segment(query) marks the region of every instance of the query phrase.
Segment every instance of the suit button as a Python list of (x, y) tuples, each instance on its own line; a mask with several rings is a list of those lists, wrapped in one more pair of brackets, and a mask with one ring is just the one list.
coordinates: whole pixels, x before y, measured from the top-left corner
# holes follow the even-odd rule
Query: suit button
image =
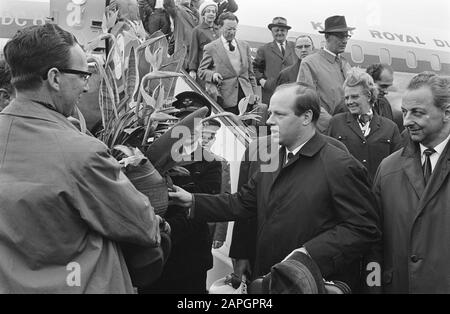
[(413, 263), (417, 263), (419, 260), (418, 256), (414, 255), (411, 256), (411, 260)]
[(361, 162), (366, 163), (367, 163), (367, 160), (364, 160)]
[(362, 144), (366, 144), (368, 142), (364, 141), (363, 140)]

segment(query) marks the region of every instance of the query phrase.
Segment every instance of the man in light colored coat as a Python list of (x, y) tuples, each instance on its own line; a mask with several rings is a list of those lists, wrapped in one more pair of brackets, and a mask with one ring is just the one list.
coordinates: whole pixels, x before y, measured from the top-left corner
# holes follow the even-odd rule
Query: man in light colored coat
[(21, 29), (5, 46), (5, 58), (11, 69), (12, 81), (17, 93), (15, 98), (0, 114), (0, 222), (0, 293), (134, 293), (126, 262), (119, 243), (126, 243), (154, 247), (158, 246), (160, 239), (158, 219), (147, 197), (136, 190), (121, 170), (121, 165), (109, 154), (107, 146), (99, 140), (81, 133), (67, 118), (73, 111), (83, 92), (88, 90), (89, 71), (85, 53), (72, 35), (53, 23)]
[(255, 74), (257, 81), (262, 88), (262, 103), (269, 104), (271, 97), (277, 86), (277, 80), (279, 75), (282, 70), (294, 64), (298, 59), (295, 52), (295, 43), (286, 40), (288, 32), (291, 27), (287, 24), (287, 20), (282, 17), (275, 17), (272, 22), (268, 27), (272, 33), (273, 41), (262, 46), (257, 50), (257, 54), (254, 63)]
[(347, 26), (344, 16), (333, 16), (326, 19), (325, 24), (325, 29), (319, 33), (325, 33), (326, 42), (326, 46), (318, 51), (318, 52), (307, 57), (301, 63), (297, 81), (301, 82), (314, 86), (319, 94), (321, 109), (321, 116), (318, 123), (318, 127), (319, 131), (323, 132), (328, 128), (329, 122), (337, 107), (340, 108), (345, 106), (343, 84), (346, 78), (346, 73), (350, 70), (350, 66), (346, 60), (341, 56), (345, 49), (349, 38), (350, 38), (349, 31), (356, 29)]
[(382, 212), (382, 222), (383, 240), (379, 249), (383, 269), (382, 286), (385, 293), (450, 293), (450, 217), (449, 213), (450, 203), (450, 81), (441, 77), (435, 76), (421, 82), (411, 82), (403, 98), (402, 107), (404, 121), (410, 140), (408, 145), (385, 159), (379, 167), (374, 186), (374, 190)]
[(237, 105), (242, 98), (255, 94), (256, 88), (256, 83), (252, 65), (249, 45), (245, 42), (235, 38), (238, 22), (238, 18), (233, 14), (228, 12), (221, 15), (219, 20), (222, 36), (204, 47), (204, 55), (198, 70), (199, 78), (208, 82), (217, 84), (219, 95), (221, 99), (218, 101), (226, 111), (232, 112), (238, 114), (239, 112)]

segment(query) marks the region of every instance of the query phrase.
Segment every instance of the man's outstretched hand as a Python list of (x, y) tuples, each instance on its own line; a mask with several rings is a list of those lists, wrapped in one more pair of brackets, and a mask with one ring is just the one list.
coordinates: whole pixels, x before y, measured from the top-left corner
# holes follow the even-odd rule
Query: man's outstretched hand
[(169, 192), (170, 204), (177, 205), (183, 207), (188, 208), (192, 207), (193, 203), (193, 195), (190, 193), (179, 187), (175, 185), (173, 185), (173, 189), (169, 189)]

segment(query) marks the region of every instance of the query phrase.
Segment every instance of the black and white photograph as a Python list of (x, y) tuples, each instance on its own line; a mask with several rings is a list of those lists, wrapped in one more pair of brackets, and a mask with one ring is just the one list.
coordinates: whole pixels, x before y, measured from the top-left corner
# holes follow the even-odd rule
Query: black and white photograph
[(445, 0), (413, 1), (391, 0), (312, 0), (0, 0), (0, 294), (130, 294), (163, 296), (168, 309), (178, 311), (276, 311), (289, 304), (274, 295), (319, 294), (376, 295), (397, 294), (450, 294), (450, 2)]

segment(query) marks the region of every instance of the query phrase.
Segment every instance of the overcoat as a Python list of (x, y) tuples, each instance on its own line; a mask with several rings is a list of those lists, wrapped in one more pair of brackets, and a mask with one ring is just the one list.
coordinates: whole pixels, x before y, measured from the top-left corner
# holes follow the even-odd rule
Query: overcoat
[(263, 78), (267, 80), (264, 87), (262, 89), (262, 102), (268, 105), (270, 104), (270, 99), (277, 86), (277, 80), (279, 75), (282, 70), (295, 63), (298, 58), (295, 52), (295, 42), (286, 41), (285, 53), (284, 57), (276, 42), (274, 41), (261, 46), (257, 51), (256, 57), (254, 61), (254, 69), (257, 82), (258, 82)]
[(382, 225), (383, 237), (382, 248), (383, 290), (387, 293), (450, 293), (450, 230), (449, 226), (450, 222), (450, 142), (445, 148), (434, 169), (429, 183), (425, 187), (420, 156), (420, 149), (417, 144), (409, 143), (406, 147), (394, 153), (382, 162), (377, 173), (374, 185), (374, 190), (382, 212)]
[[(97, 139), (81, 133), (61, 114), (34, 102), (15, 99), (0, 115), (0, 293), (134, 293), (128, 270), (119, 243), (130, 243), (153, 246), (159, 242), (159, 229), (154, 212), (147, 197), (136, 190), (121, 170), (120, 164), (109, 154), (107, 146)], [(79, 282), (75, 272), (78, 268), (80, 277)]]
[(350, 112), (335, 115), (331, 120), (328, 131), (328, 135), (337, 139), (344, 143), (352, 155), (366, 167), (372, 181), (374, 177), (379, 165), (383, 159), (402, 147), (402, 143), (399, 131), (395, 123), (388, 119), (380, 116), (374, 113), (369, 126), (370, 130), (369, 136), (365, 137), (362, 132), (358, 122)]
[(194, 218), (215, 221), (223, 221), (257, 216), (257, 238), (254, 276), (266, 275), (272, 266), (281, 261), (295, 249), (304, 246), (319, 267), (324, 277), (328, 279), (339, 279), (355, 287), (358, 283), (360, 258), (380, 237), (378, 213), (365, 168), (347, 152), (328, 143), (323, 135), (316, 133), (289, 162), (285, 164), (285, 148), (281, 149), (278, 158), (278, 169), (273, 172), (258, 172), (237, 194), (213, 196), (195, 193), (191, 214)]

